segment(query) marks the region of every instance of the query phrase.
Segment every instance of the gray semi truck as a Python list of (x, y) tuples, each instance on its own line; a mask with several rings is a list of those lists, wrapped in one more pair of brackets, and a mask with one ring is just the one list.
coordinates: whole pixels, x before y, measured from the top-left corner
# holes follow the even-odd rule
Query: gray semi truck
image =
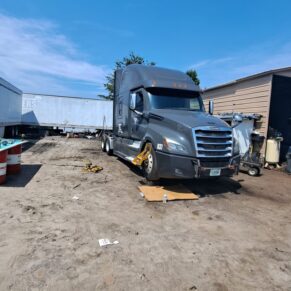
[(104, 134), (102, 138), (102, 150), (106, 151), (109, 155), (113, 154), (132, 163), (141, 154), (144, 158), (139, 164), (142, 168), (147, 179), (153, 181), (162, 178), (171, 178), (186, 179), (208, 177), (231, 176), (238, 173), (240, 160), (238, 145), (234, 139), (231, 127), (219, 118), (212, 116), (213, 110), (213, 101), (210, 102), (209, 113), (205, 112), (200, 89), (189, 76), (179, 71), (156, 67), (133, 64), (122, 70), (116, 70), (115, 75), (113, 113), (113, 132), (109, 134)]

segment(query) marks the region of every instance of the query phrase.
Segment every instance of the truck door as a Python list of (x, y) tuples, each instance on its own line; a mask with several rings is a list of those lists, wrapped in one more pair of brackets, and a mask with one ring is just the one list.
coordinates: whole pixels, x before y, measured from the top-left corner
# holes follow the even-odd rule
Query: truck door
[(145, 103), (144, 100), (144, 96), (142, 91), (137, 91), (136, 94), (136, 109), (135, 111), (131, 111), (130, 121), (130, 126), (131, 138), (134, 139), (138, 140), (142, 140), (146, 132), (148, 124), (148, 122), (145, 117), (141, 114), (144, 112)]

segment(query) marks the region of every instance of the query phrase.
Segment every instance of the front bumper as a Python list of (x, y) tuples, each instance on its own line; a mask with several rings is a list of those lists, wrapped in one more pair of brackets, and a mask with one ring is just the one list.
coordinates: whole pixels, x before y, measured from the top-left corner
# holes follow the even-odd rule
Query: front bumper
[(158, 168), (159, 178), (179, 179), (206, 178), (211, 178), (210, 173), (211, 169), (216, 168), (220, 168), (220, 176), (224, 176), (229, 177), (233, 176), (234, 174), (238, 174), (239, 169), (240, 155), (232, 157), (226, 162), (220, 164), (216, 161), (212, 162), (213, 166), (209, 166), (205, 160), (203, 161), (197, 158), (191, 157), (187, 157), (165, 153), (163, 152), (157, 151), (156, 154), (158, 164)]

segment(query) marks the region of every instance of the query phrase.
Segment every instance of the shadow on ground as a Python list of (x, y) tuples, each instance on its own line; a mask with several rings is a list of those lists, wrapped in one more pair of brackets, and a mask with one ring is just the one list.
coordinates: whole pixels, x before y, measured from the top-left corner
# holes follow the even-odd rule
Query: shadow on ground
[(143, 173), (141, 169), (138, 167), (134, 165), (130, 162), (122, 159), (118, 157), (117, 156), (117, 160), (127, 166), (132, 172), (138, 176), (143, 177)]
[(39, 170), (40, 169), (42, 165), (40, 164), (35, 164), (31, 165), (27, 164), (23, 164), (20, 173), (15, 175), (9, 175), (7, 176), (7, 180), (3, 187), (24, 187), (29, 183)]
[(240, 194), (239, 189), (241, 188), (241, 184), (239, 182), (227, 177), (220, 177), (222, 178), (214, 179), (200, 179), (188, 180), (182, 181), (182, 184), (186, 186), (188, 188), (194, 193), (200, 195), (200, 197), (203, 197), (211, 195), (216, 195), (230, 193), (236, 194)]
[(28, 140), (27, 142), (22, 145), (22, 152), (24, 152), (28, 150), (36, 144), (38, 140)]
[(241, 187), (240, 181), (236, 181), (230, 178), (225, 177), (205, 179), (199, 179), (181, 180), (177, 179), (177, 180), (162, 179), (157, 182), (152, 183), (148, 183), (143, 176), (142, 170), (130, 163), (119, 158), (117, 159), (128, 167), (131, 171), (138, 176), (142, 178), (139, 183), (143, 185), (147, 184), (150, 185), (163, 186), (167, 187), (172, 186), (179, 184), (183, 185), (193, 192), (201, 197), (212, 195), (227, 194), (225, 193), (241, 194), (238, 192)]

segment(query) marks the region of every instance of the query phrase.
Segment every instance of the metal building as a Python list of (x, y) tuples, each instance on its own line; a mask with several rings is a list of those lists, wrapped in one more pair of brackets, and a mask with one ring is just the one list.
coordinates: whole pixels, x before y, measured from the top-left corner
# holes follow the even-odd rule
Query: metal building
[[(271, 127), (282, 133), (284, 140), (282, 144), (281, 156), (283, 157), (287, 151), (288, 147), (291, 146), (291, 67), (287, 67), (274, 70), (267, 71), (236, 80), (228, 83), (205, 89), (203, 93), (203, 97), (206, 109), (208, 106), (208, 101), (213, 98), (215, 105), (215, 114), (229, 112), (256, 113), (262, 115), (262, 119), (257, 124), (257, 128), (261, 135), (267, 137), (268, 133), (268, 128)], [(265, 143), (261, 150), (264, 156), (265, 147)]]

